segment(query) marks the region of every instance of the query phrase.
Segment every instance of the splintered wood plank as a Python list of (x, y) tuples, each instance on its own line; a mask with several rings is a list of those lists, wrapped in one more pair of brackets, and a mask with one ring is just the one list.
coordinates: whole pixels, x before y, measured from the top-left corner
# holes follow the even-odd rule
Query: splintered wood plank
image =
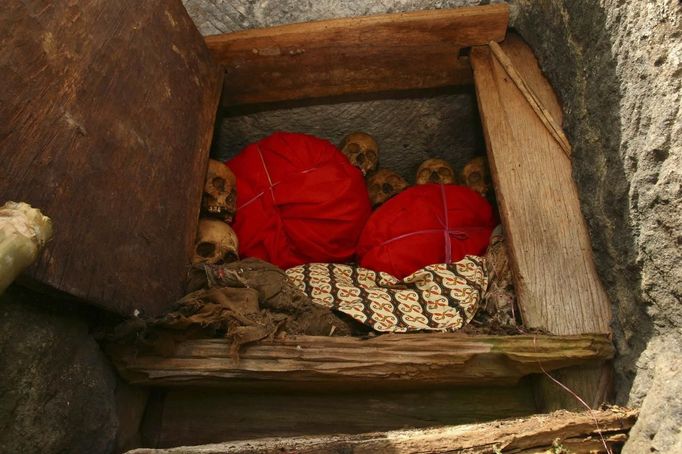
[(297, 336), (274, 342), (263, 342), (244, 348), (237, 363), (231, 357), (227, 340), (187, 340), (178, 345), (174, 356), (166, 357), (138, 352), (127, 346), (111, 346), (110, 354), (121, 375), (132, 384), (163, 386), (220, 386), (232, 388), (266, 388), (279, 389), (283, 387), (307, 389), (320, 388), (329, 389), (406, 388), (420, 388), (426, 385), (501, 385), (517, 383), (522, 376), (540, 372), (542, 367), (548, 370), (612, 358), (614, 349), (606, 335), (563, 336), (524, 335), (516, 336), (469, 336), (458, 334), (381, 335), (368, 340), (350, 337)]
[(151, 0), (134, 4), (105, 0), (84, 0), (77, 2), (30, 2), (4, 0), (0, 17), (0, 148), (3, 154), (0, 169), (0, 200), (27, 201), (53, 219), (55, 237), (28, 273), (34, 280), (116, 312), (128, 315), (138, 308), (151, 315), (159, 312), (165, 305), (182, 296), (182, 284), (194, 237), (213, 126), (221, 87), (222, 72), (212, 59), (203, 41), (179, 0)]
[(505, 3), (490, 6), (360, 17), (313, 22), (250, 30), (206, 37), (206, 43), (216, 58), (225, 68), (223, 103), (227, 106), (325, 97), (349, 94), (444, 87), (472, 83), (471, 69), (467, 60), (459, 58), (460, 49), (504, 39), (508, 23), (508, 7)]
[(609, 450), (618, 450), (627, 439), (628, 432), (637, 420), (638, 410), (614, 408), (586, 413), (558, 412), (547, 414), (487, 423), (382, 432), (351, 435), (340, 433), (328, 436), (254, 439), (209, 445), (177, 448), (160, 451), (145, 448), (130, 451), (129, 454), (179, 453), (228, 454), (277, 453), (318, 454), (350, 452), (357, 454), (391, 453), (398, 454), (418, 453), (422, 454), (451, 452), (472, 453), (534, 453), (559, 452), (553, 445), (556, 439), (573, 454), (606, 453), (605, 443)]
[(589, 236), (580, 208), (576, 186), (572, 178), (571, 162), (508, 74), (487, 47), (477, 47), (472, 50), (471, 60), (474, 71), (478, 100), (490, 162), (502, 220), (506, 234), (519, 304), (524, 322), (530, 328), (545, 329), (554, 334), (609, 333), (610, 305), (595, 269)]
[(537, 413), (530, 383), (524, 382), (514, 387), (471, 387), (437, 390), (340, 392), (333, 390), (329, 393), (288, 392), (284, 393), (255, 393), (231, 392), (216, 389), (170, 390), (162, 396), (158, 413), (148, 412), (145, 419), (143, 438), (149, 442), (145, 446), (165, 447), (182, 446), (266, 437), (286, 437), (343, 433), (350, 434), (398, 429), (431, 427), (435, 425), (453, 425), (524, 416)]

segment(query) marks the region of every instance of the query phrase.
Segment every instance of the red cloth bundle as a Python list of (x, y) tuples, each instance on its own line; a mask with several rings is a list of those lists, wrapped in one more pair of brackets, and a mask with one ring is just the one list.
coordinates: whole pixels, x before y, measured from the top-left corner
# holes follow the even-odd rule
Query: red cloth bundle
[(434, 264), (456, 262), (468, 255), (481, 255), (485, 252), (492, 231), (496, 224), (492, 207), (482, 196), (466, 187), (450, 185), (425, 184), (409, 188), (389, 200), (372, 214), (363, 231), (358, 246), (358, 258), (360, 266), (377, 271), (383, 271), (401, 279), (421, 268)]
[(303, 134), (277, 132), (262, 140), (248, 146), (227, 164), (237, 177), (237, 211), (233, 227), (239, 238), (241, 256), (263, 259), (284, 269), (310, 262), (346, 262), (354, 257), (359, 236), (371, 212), (370, 204), (363, 176), (334, 145), (325, 140)]

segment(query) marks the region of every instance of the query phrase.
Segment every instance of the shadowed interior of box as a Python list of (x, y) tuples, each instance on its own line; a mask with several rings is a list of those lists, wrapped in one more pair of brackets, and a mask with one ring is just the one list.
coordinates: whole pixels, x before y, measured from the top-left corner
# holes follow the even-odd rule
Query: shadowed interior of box
[(339, 101), (302, 106), (293, 106), (282, 103), (257, 112), (242, 113), (234, 109), (224, 109), (217, 122), (212, 157), (221, 160), (227, 160), (241, 151), (245, 146), (279, 130), (311, 134), (329, 140), (337, 146), (346, 134), (356, 131), (363, 131), (373, 136), (380, 146), (379, 167), (396, 171), (412, 185), (418, 166), (425, 160), (431, 158), (445, 159), (457, 172), (474, 156), (485, 155), (485, 149), (474, 89), (472, 85), (442, 90), (438, 93), (427, 91), (415, 92), (405, 96), (379, 99), (366, 96), (362, 99)]

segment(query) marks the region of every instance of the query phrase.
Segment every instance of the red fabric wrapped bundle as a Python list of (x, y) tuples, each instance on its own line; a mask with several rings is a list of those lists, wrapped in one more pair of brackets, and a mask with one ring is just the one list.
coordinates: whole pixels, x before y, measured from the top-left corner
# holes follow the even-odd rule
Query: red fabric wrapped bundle
[(461, 260), (466, 255), (481, 255), (485, 252), (492, 231), (496, 224), (491, 205), (477, 193), (465, 187), (452, 185), (425, 184), (409, 188), (388, 201), (373, 213), (363, 231), (358, 246), (358, 257), (360, 266), (377, 271), (386, 272), (400, 279), (426, 266), (439, 263), (451, 263)]
[(237, 177), (237, 211), (233, 227), (239, 238), (241, 256), (263, 259), (284, 269), (310, 262), (346, 262), (354, 257), (359, 236), (371, 212), (367, 191), (362, 173), (330, 142), (305, 134), (278, 132), (262, 140), (248, 146), (227, 164)]

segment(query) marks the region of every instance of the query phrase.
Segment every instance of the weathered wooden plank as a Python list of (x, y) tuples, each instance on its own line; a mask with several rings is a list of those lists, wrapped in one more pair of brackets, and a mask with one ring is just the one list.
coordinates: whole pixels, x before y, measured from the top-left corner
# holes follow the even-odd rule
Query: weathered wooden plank
[(566, 440), (571, 453), (603, 453), (607, 452), (601, 441), (600, 431), (609, 447), (622, 446), (630, 429), (637, 420), (638, 412), (634, 410), (616, 408), (586, 413), (559, 412), (548, 414), (488, 423), (441, 427), (423, 430), (405, 430), (353, 435), (338, 434), (329, 436), (257, 439), (198, 446), (159, 450), (151, 449), (130, 450), (130, 454), (194, 453), (213, 454), (321, 453), (332, 453), (351, 452), (355, 454), (389, 452), (394, 454), (459, 452), (474, 453), (532, 453), (555, 452), (552, 447), (556, 439)]
[(111, 348), (110, 353), (121, 375), (133, 384), (161, 386), (222, 386), (232, 388), (283, 388), (319, 389), (420, 388), (428, 386), (513, 384), (526, 375), (540, 372), (541, 367), (551, 370), (587, 362), (612, 358), (614, 349), (606, 335), (561, 336), (524, 335), (520, 336), (471, 336), (456, 334), (405, 335), (384, 335), (366, 340), (350, 337), (330, 337), (298, 336), (275, 342), (262, 342), (245, 348), (238, 364), (231, 358), (227, 341), (219, 339), (186, 341), (180, 344), (172, 357), (138, 354), (129, 347)]
[(223, 102), (227, 106), (325, 97), (348, 94), (431, 88), (472, 83), (471, 69), (468, 61), (459, 59), (460, 49), (504, 39), (508, 22), (508, 6), (504, 4), (480, 7), (371, 16), (314, 22), (243, 31), (207, 37), (206, 42), (213, 54), (226, 69)]
[[(471, 56), (488, 153), (502, 219), (505, 229), (521, 312), (526, 326), (543, 329), (556, 334), (576, 334), (590, 332), (609, 333), (610, 306), (594, 266), (589, 236), (580, 209), (576, 187), (572, 178), (571, 164), (552, 134), (538, 117), (508, 73), (487, 48), (474, 48)], [(557, 372), (554, 376), (594, 408), (606, 400), (610, 389), (610, 365), (604, 365), (581, 370), (567, 369)], [(515, 49), (508, 57), (532, 89), (535, 98), (558, 120), (557, 102), (529, 49), (522, 50), (523, 44), (517, 41), (510, 46)], [(547, 410), (562, 408), (578, 409), (583, 407), (574, 397), (551, 381), (544, 379), (539, 382), (539, 394)]]
[(508, 32), (504, 41), (500, 45), (524, 80), (543, 105), (551, 114), (554, 119), (559, 125), (563, 125), (563, 113), (561, 105), (555, 92), (543, 73), (533, 51), (520, 36), (513, 32)]
[(526, 416), (537, 412), (530, 383), (524, 381), (520, 385), (511, 387), (474, 387), (402, 392), (388, 391), (362, 391), (347, 393), (332, 390), (328, 393), (291, 392), (283, 393), (236, 393), (213, 389), (189, 390), (171, 390), (162, 397), (161, 411), (156, 414), (150, 413), (148, 418), (158, 418), (157, 424), (146, 423), (156, 433), (144, 433), (144, 439), (154, 442), (149, 446), (162, 447), (183, 446), (253, 438), (301, 436), (344, 433), (349, 434), (409, 428), (418, 428), (488, 421), (505, 418)]
[(595, 269), (589, 236), (580, 209), (576, 187), (571, 175), (571, 163), (500, 64), (491, 54), (487, 47), (475, 47), (471, 56), (485, 137), (502, 220), (505, 227), (520, 309), (527, 327), (545, 329), (555, 334), (609, 333), (610, 310), (609, 303)]
[(33, 279), (108, 309), (127, 315), (138, 308), (152, 314), (180, 296), (194, 236), (222, 75), (179, 0), (138, 2), (134, 8), (123, 2), (100, 0), (65, 2), (3, 0), (0, 21), (0, 149), (3, 157), (0, 169), (0, 200), (24, 200), (54, 219), (54, 238), (29, 273)]

